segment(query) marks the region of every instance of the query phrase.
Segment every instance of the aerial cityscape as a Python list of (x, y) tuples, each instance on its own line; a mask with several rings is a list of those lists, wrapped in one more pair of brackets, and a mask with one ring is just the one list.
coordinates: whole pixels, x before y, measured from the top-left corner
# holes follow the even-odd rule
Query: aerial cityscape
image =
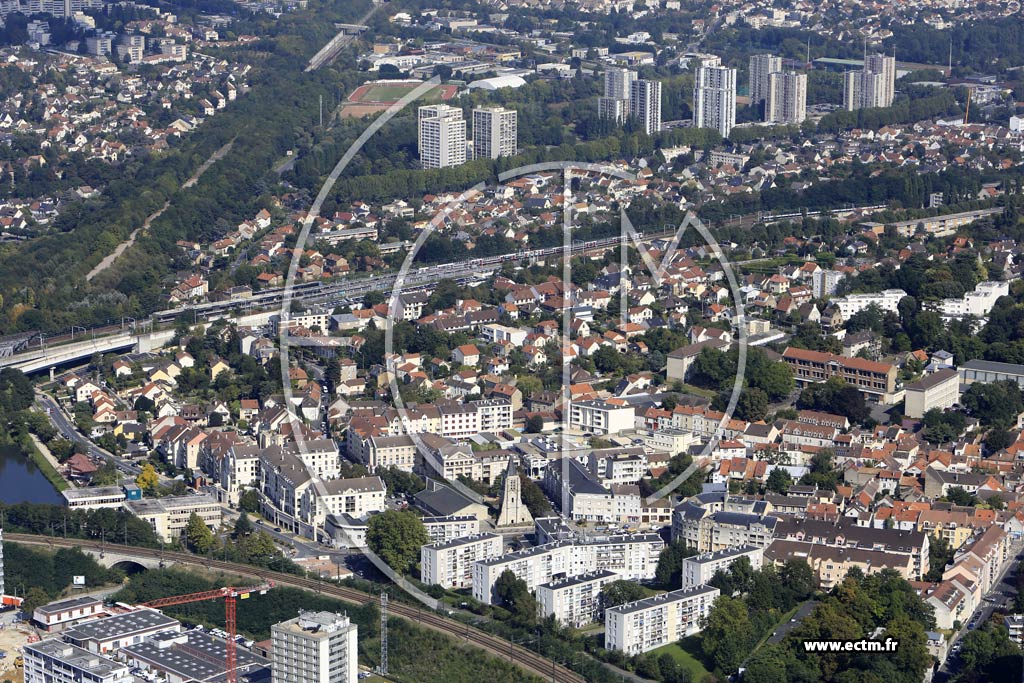
[(1024, 21), (1018, 0), (898, 3), (700, 0), (0, 0), (0, 683), (930, 683), (1016, 683), (1024, 677)]

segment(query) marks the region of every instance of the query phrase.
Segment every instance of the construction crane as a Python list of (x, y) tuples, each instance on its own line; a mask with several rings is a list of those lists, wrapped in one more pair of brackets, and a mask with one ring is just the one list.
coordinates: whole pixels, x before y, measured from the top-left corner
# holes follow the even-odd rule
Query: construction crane
[(965, 112), (963, 121), (963, 125), (968, 125), (968, 120), (973, 89), (968, 87), (967, 94)]
[(225, 602), (225, 620), (228, 636), (226, 646), (226, 683), (237, 683), (236, 632), (236, 599), (246, 599), (253, 593), (264, 594), (274, 586), (273, 582), (267, 582), (259, 585), (246, 588), (226, 587), (195, 593), (158, 599), (143, 603), (145, 607), (157, 608), (223, 598)]

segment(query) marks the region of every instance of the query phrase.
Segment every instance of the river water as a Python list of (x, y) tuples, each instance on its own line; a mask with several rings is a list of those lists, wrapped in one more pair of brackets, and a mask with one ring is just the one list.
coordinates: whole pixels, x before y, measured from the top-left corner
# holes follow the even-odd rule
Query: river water
[(0, 446), (0, 501), (7, 503), (22, 503), (20, 502), (63, 504), (65, 499), (58, 493), (32, 461), (13, 446)]

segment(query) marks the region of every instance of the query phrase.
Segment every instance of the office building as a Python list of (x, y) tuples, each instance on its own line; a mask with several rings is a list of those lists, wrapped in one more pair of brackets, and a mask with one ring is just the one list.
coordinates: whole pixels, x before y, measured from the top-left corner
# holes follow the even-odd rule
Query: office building
[(515, 156), (518, 151), (517, 111), (500, 107), (486, 107), (473, 109), (472, 113), (473, 125), (473, 154), (475, 159), (486, 158), (495, 159), (506, 156)]
[(725, 138), (735, 124), (736, 104), (736, 69), (724, 67), (703, 67), (697, 70), (694, 94), (694, 127), (715, 129)]
[(130, 683), (134, 680), (128, 666), (114, 661), (57, 639), (49, 639), (44, 641), (26, 644), (23, 648), (24, 679), (25, 683)]
[(540, 618), (553, 616), (557, 622), (563, 626), (574, 628), (580, 628), (596, 621), (601, 609), (601, 591), (603, 586), (620, 578), (613, 571), (600, 570), (581, 575), (552, 581), (537, 587), (537, 611)]
[(457, 166), (466, 162), (466, 124), (461, 109), (442, 104), (419, 107), (418, 130), (418, 146), (422, 168), (429, 169)]
[(747, 557), (754, 571), (760, 569), (763, 562), (763, 548), (747, 545), (703, 554), (683, 559), (682, 569), (682, 589), (692, 588), (708, 583), (718, 571), (727, 572), (732, 564), (742, 558)]
[[(159, 680), (163, 683), (197, 683), (203, 681), (217, 681), (223, 679), (227, 645), (225, 639), (197, 630), (178, 633), (160, 633), (146, 640), (124, 648), (119, 653), (118, 658), (126, 661), (131, 668), (141, 670), (136, 681), (148, 677), (152, 681)], [(266, 658), (253, 652), (249, 648), (236, 647), (236, 673), (239, 681), (266, 681), (271, 677), (270, 663)]]
[(607, 609), (605, 613), (605, 648), (622, 652), (628, 655), (637, 655), (676, 641), (700, 631), (702, 620), (706, 618), (715, 600), (720, 594), (719, 589), (707, 586), (699, 586), (694, 588), (674, 591)]
[(64, 639), (76, 646), (97, 654), (105, 654), (145, 640), (157, 633), (166, 632), (178, 632), (182, 629), (180, 622), (154, 609), (146, 607), (134, 611), (76, 624), (64, 632)]
[(53, 602), (36, 608), (32, 616), (33, 620), (47, 631), (56, 631), (82, 620), (93, 619), (107, 614), (102, 601), (89, 595)]
[(637, 121), (648, 135), (658, 132), (662, 129), (661, 110), (661, 96), (662, 90), (661, 83), (656, 81), (640, 79), (633, 82), (631, 86), (629, 111), (630, 117)]
[(769, 96), (769, 78), (772, 73), (782, 72), (782, 58), (771, 54), (751, 55), (749, 62), (749, 96), (751, 105), (755, 105), (762, 101), (767, 100)]
[(839, 377), (864, 393), (874, 397), (883, 403), (890, 403), (896, 390), (897, 370), (892, 364), (871, 361), (860, 358), (848, 358), (824, 352), (817, 352), (788, 346), (783, 355), (783, 359), (791, 366), (797, 385), (802, 386), (811, 383), (824, 382), (834, 376)]
[(888, 107), (893, 103), (896, 71), (895, 58), (878, 54), (865, 57), (863, 70), (847, 72), (844, 76), (844, 107), (850, 111), (863, 108)]
[(123, 507), (127, 498), (123, 489), (118, 486), (98, 486), (94, 487), (74, 488), (67, 489), (61, 493), (65, 499), (67, 507), (71, 509), (119, 509)]
[(960, 380), (958, 371), (949, 367), (931, 373), (919, 380), (905, 386), (905, 404), (904, 413), (908, 418), (919, 419), (928, 411), (934, 409), (944, 410), (959, 402), (960, 396), (959, 386)]
[(421, 581), (429, 585), (438, 585), (448, 588), (468, 588), (472, 586), (473, 572), (473, 564), (478, 561), (491, 559), (500, 556), (504, 550), (503, 537), (492, 533), (486, 533), (422, 546), (421, 551)]
[(970, 384), (976, 382), (990, 383), (1000, 381), (1015, 381), (1024, 389), (1024, 365), (972, 359), (962, 364), (958, 370), (962, 384)]
[(215, 531), (221, 524), (222, 512), (219, 502), (210, 494), (171, 496), (158, 499), (127, 500), (125, 505), (129, 511), (152, 526), (158, 536), (165, 542), (174, 542), (184, 533), (189, 519), (193, 513), (199, 516), (205, 524)]
[(780, 124), (800, 124), (806, 119), (806, 98), (807, 74), (792, 72), (776, 72), (769, 75), (769, 82), (765, 110), (765, 121)]
[(298, 617), (272, 626), (272, 683), (356, 683), (358, 674), (358, 626), (350, 621), (347, 616), (328, 612), (301, 612)]

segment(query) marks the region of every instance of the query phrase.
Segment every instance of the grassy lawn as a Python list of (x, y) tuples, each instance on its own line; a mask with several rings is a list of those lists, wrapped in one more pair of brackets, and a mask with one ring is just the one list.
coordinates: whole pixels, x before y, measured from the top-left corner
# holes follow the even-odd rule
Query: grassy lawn
[[(394, 102), (399, 100), (411, 91), (416, 86), (382, 86), (372, 85), (360, 101), (364, 103), (385, 102)], [(441, 92), (440, 88), (435, 87), (419, 99), (426, 101), (439, 101), (441, 98)]]
[(695, 652), (699, 651), (699, 636), (692, 636), (683, 640), (688, 649), (684, 649), (679, 643), (673, 643), (656, 649), (651, 652), (658, 657), (664, 654), (668, 654), (683, 668), (689, 673), (691, 681), (701, 681), (709, 673), (699, 659), (694, 656), (691, 651)]
[(717, 392), (699, 387), (691, 384), (683, 383), (683, 392), (707, 398), (714, 398), (717, 396)]

